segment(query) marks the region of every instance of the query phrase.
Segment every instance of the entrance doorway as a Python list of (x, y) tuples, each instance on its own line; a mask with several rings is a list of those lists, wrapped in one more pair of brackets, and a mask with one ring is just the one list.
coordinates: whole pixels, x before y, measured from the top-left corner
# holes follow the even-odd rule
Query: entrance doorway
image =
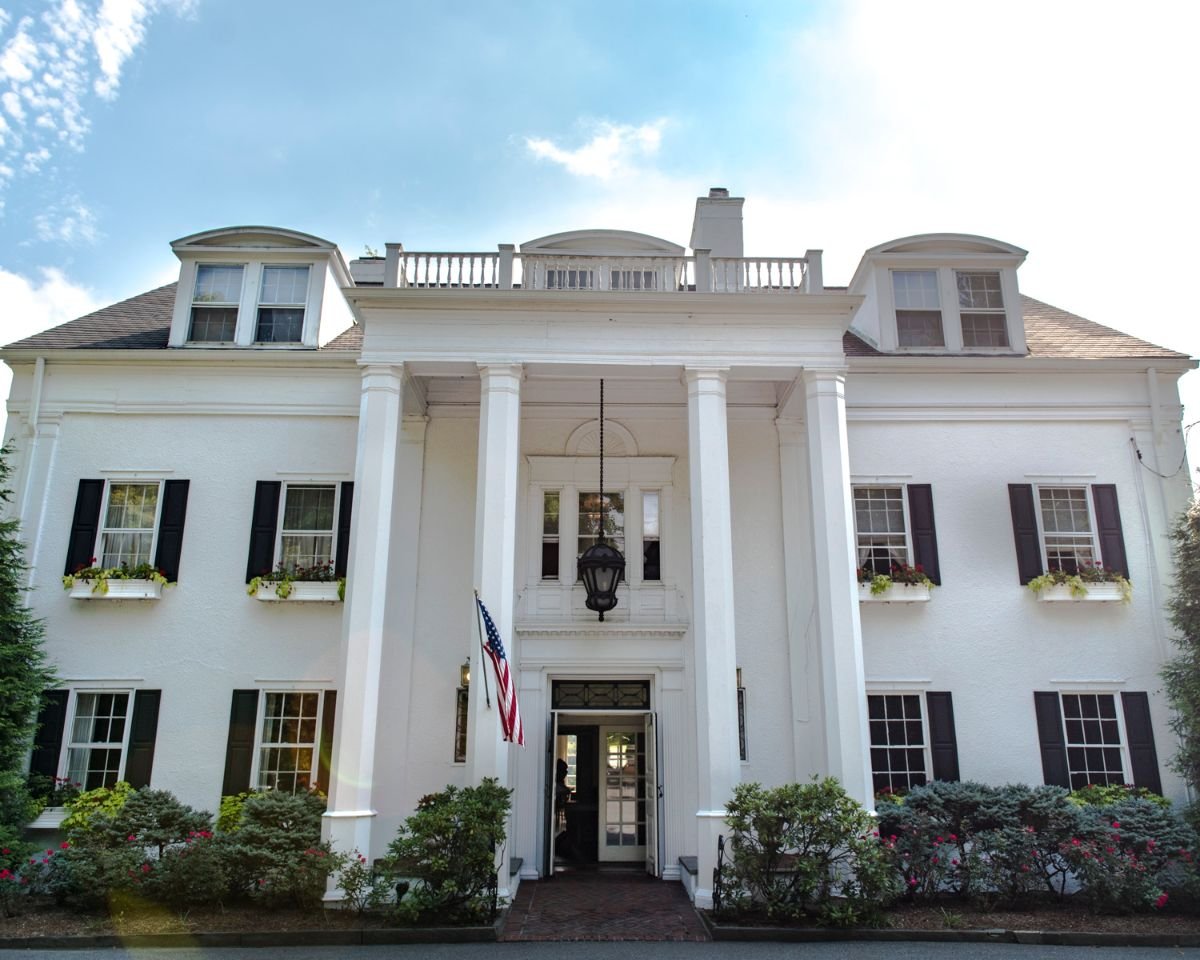
[(551, 717), (547, 769), (547, 813), (545, 877), (558, 871), (615, 864), (642, 864), (646, 872), (659, 877), (661, 860), (659, 823), (662, 797), (657, 730), (654, 713), (642, 710), (598, 713), (554, 710)]

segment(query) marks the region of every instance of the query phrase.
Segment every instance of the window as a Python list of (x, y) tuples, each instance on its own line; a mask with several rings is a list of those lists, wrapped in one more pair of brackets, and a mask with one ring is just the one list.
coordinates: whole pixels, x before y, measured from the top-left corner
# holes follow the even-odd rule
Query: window
[(590, 270), (560, 269), (547, 269), (545, 273), (545, 289), (594, 289), (594, 272)]
[(975, 348), (1003, 348), (1009, 345), (1006, 320), (999, 272), (956, 272), (956, 278), (964, 347)]
[(599, 539), (602, 516), (604, 527), (604, 539), (625, 555), (624, 509), (624, 492), (610, 492), (604, 495), (603, 502), (600, 493), (579, 492), (578, 502), (579, 516), (577, 551), (577, 559)]
[(897, 326), (898, 346), (903, 347), (923, 348), (928, 347), (944, 347), (945, 343), (943, 331), (937, 272), (929, 271), (893, 271), (892, 276)]
[(109, 483), (107, 489), (107, 499), (99, 547), (99, 565), (104, 568), (132, 568), (152, 562), (159, 499), (160, 483), (139, 483)]
[(258, 767), (256, 783), (258, 789), (274, 789), (292, 793), (309, 789), (315, 784), (321, 693), (317, 691), (301, 692), (266, 692), (262, 699), (263, 708), (258, 749)]
[(454, 752), (454, 762), (459, 763), (465, 762), (467, 757), (469, 689), (466, 685), (456, 688), (455, 727)]
[(1120, 785), (1125, 783), (1121, 729), (1114, 694), (1072, 694), (1062, 693), (1061, 697), (1068, 770), (1072, 790), (1091, 785)]
[(660, 547), (661, 541), (659, 508), (660, 510), (660, 495), (658, 491), (644, 491), (642, 497), (642, 513), (643, 521), (642, 544), (643, 560), (642, 579), (646, 581), (661, 581), (661, 554)]
[(1038, 487), (1042, 532), (1042, 542), (1047, 570), (1061, 570), (1074, 575), (1080, 568), (1096, 565), (1098, 553), (1094, 536), (1087, 487)]
[(259, 343), (299, 343), (302, 339), (305, 310), (308, 293), (309, 267), (273, 266), (263, 266), (255, 339)]
[(657, 281), (658, 277), (656, 271), (646, 270), (611, 270), (611, 290), (658, 290), (658, 285)]
[(333, 484), (286, 484), (280, 529), (279, 562), (289, 570), (303, 570), (330, 565), (333, 561), (335, 519), (337, 515), (337, 486)]
[(67, 746), (66, 778), (86, 790), (112, 786), (121, 779), (124, 756), (128, 738), (128, 717), (130, 698), (129, 692), (78, 692), (75, 696), (74, 714)]
[(875, 792), (889, 791), (904, 791), (927, 783), (929, 768), (925, 727), (920, 694), (887, 694), (867, 696), (872, 776)]
[(903, 490), (902, 486), (855, 486), (853, 490), (857, 544), (857, 564), (860, 568), (872, 570), (877, 574), (888, 574), (894, 565), (910, 563), (909, 538), (906, 523)]
[(559, 491), (545, 491), (543, 495), (543, 523), (541, 569), (541, 579), (546, 580), (557, 580), (559, 576), (560, 512), (560, 502), (561, 496)]
[(739, 758), (742, 762), (748, 761), (748, 746), (746, 726), (746, 690), (743, 684), (742, 668), (738, 667), (736, 671), (736, 684), (738, 724)]
[(188, 341), (196, 343), (230, 343), (234, 341), (243, 279), (243, 266), (200, 264), (197, 269)]

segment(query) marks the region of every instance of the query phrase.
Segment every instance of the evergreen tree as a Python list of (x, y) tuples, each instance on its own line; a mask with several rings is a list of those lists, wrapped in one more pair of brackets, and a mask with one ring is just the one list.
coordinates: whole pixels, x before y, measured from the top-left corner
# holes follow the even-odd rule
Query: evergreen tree
[[(54, 671), (48, 666), (43, 648), (44, 626), (23, 601), (23, 581), (27, 568), (23, 544), (18, 535), (19, 523), (15, 516), (0, 520), (0, 692), (0, 825), (19, 825), (30, 813), (29, 797), (25, 787), (25, 765), (44, 691), (54, 683)], [(0, 449), (0, 511), (9, 502), (11, 494), (8, 488), (10, 446)]]
[(1179, 749), (1171, 763), (1193, 789), (1200, 788), (1200, 501), (1194, 501), (1171, 534), (1175, 544), (1175, 567), (1174, 590), (1168, 604), (1171, 621), (1176, 631), (1175, 643), (1181, 652), (1164, 666), (1162, 674), (1167, 694), (1173, 709), (1171, 725), (1179, 738)]

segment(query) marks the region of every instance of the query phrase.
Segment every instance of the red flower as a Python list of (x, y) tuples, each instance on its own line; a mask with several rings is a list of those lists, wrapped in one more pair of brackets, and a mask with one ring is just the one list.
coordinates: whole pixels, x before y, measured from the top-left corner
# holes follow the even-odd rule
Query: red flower
[(69, 841), (63, 841), (60, 845), (60, 849), (63, 850), (69, 849), (71, 845)]
[(1156, 909), (1161, 909), (1166, 903), (1168, 899), (1168, 894), (1164, 892), (1158, 896), (1155, 902)]

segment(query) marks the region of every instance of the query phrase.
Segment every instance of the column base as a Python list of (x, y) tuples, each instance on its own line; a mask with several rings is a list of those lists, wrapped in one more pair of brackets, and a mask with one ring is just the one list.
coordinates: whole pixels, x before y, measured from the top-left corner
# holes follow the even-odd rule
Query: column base
[(717, 841), (719, 836), (729, 834), (725, 819), (725, 810), (703, 810), (696, 813), (698, 847), (696, 885), (693, 900), (695, 907), (702, 909), (711, 909), (713, 905), (713, 894), (714, 872), (717, 865)]
[[(349, 854), (357, 850), (365, 856), (370, 857), (372, 823), (377, 814), (373, 809), (361, 811), (327, 811), (322, 817), (322, 839), (329, 841), (335, 852)], [(328, 903), (344, 900), (343, 893), (337, 885), (337, 876), (331, 876), (323, 900)]]

